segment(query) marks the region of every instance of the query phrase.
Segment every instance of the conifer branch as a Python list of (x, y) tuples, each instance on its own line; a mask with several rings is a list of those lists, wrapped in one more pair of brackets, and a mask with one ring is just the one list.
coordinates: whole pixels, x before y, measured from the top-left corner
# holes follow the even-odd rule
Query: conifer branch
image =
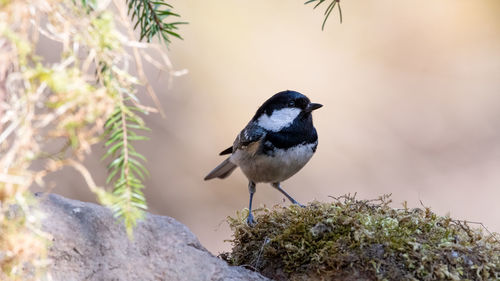
[(142, 192), (144, 186), (142, 182), (149, 173), (140, 161), (145, 161), (145, 157), (138, 153), (132, 145), (132, 141), (143, 140), (147, 140), (145, 136), (138, 135), (134, 130), (150, 130), (144, 124), (143, 120), (133, 111), (141, 111), (139, 108), (127, 105), (122, 97), (119, 97), (119, 103), (110, 118), (106, 121), (105, 128), (105, 133), (107, 140), (105, 145), (108, 149), (103, 158), (112, 158), (108, 168), (109, 174), (106, 183), (114, 182), (114, 187), (111, 200), (112, 204), (111, 208), (115, 216), (122, 219), (130, 237), (138, 219), (142, 218), (144, 212), (147, 208), (145, 198)]
[(171, 42), (171, 36), (183, 39), (176, 31), (179, 25), (187, 23), (178, 21), (170, 22), (166, 22), (167, 18), (169, 19), (173, 17), (180, 17), (179, 14), (172, 12), (173, 6), (161, 0), (126, 0), (128, 7), (128, 13), (131, 17), (132, 21), (135, 21), (134, 29), (140, 28), (140, 40), (144, 39), (148, 42), (151, 42), (152, 38), (156, 36), (167, 45)]
[[(331, 1), (324, 13), (325, 18), (324, 19), (322, 25), (322, 29), (323, 31), (327, 20), (335, 7), (336, 6), (338, 6), (340, 23), (342, 23), (342, 11), (340, 5), (340, 0), (331, 0)], [(316, 3), (313, 8), (314, 9), (315, 9), (322, 4), (328, 0), (309, 0), (304, 3), (306, 5), (312, 3)]]

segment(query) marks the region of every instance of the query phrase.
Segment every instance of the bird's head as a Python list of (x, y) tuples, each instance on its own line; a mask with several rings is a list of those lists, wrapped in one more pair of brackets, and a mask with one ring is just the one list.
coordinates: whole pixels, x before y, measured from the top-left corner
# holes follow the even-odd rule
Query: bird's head
[(309, 98), (299, 92), (287, 90), (275, 94), (260, 106), (252, 120), (258, 123), (259, 126), (271, 131), (278, 131), (291, 125), (296, 118), (310, 118), (312, 110), (313, 111), (323, 106), (317, 103), (311, 103)]

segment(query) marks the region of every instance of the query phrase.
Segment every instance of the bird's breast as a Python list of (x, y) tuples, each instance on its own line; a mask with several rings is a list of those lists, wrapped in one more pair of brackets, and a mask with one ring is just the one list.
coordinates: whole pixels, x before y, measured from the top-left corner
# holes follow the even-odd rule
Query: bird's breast
[[(231, 156), (230, 161), (239, 166), (248, 179), (257, 182), (280, 182), (289, 178), (299, 171), (310, 159), (314, 153), (317, 145), (317, 141), (310, 143), (304, 143), (286, 149), (280, 148), (269, 149), (264, 153), (252, 154), (251, 152), (244, 150), (238, 150)], [(270, 146), (270, 143), (264, 143), (264, 146)]]

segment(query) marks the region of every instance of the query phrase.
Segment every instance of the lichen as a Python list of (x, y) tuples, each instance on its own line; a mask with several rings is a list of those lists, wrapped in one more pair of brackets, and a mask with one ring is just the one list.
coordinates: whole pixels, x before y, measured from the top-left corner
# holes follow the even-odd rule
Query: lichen
[(293, 205), (289, 207), (277, 206), (270, 209), (262, 208), (255, 211), (257, 223), (254, 227), (246, 226), (245, 221), (248, 211), (239, 212), (236, 217), (227, 218), (230, 226), (234, 232), (232, 241), (233, 247), (232, 252), (220, 255), (232, 265), (243, 265), (276, 280), (470, 280), (500, 280), (500, 248), (499, 235), (471, 227), (470, 223), (436, 215), (429, 208), (397, 209), (391, 208), (389, 196), (383, 196), (376, 200), (356, 200), (354, 196), (347, 195), (336, 199), (330, 203), (313, 202), (304, 208)]

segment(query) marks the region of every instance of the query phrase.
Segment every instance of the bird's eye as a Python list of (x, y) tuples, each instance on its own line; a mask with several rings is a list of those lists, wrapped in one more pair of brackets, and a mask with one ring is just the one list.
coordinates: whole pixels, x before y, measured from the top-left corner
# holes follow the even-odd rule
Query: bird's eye
[(291, 100), (293, 101), (289, 101), (288, 106), (291, 107), (295, 107), (295, 101)]

